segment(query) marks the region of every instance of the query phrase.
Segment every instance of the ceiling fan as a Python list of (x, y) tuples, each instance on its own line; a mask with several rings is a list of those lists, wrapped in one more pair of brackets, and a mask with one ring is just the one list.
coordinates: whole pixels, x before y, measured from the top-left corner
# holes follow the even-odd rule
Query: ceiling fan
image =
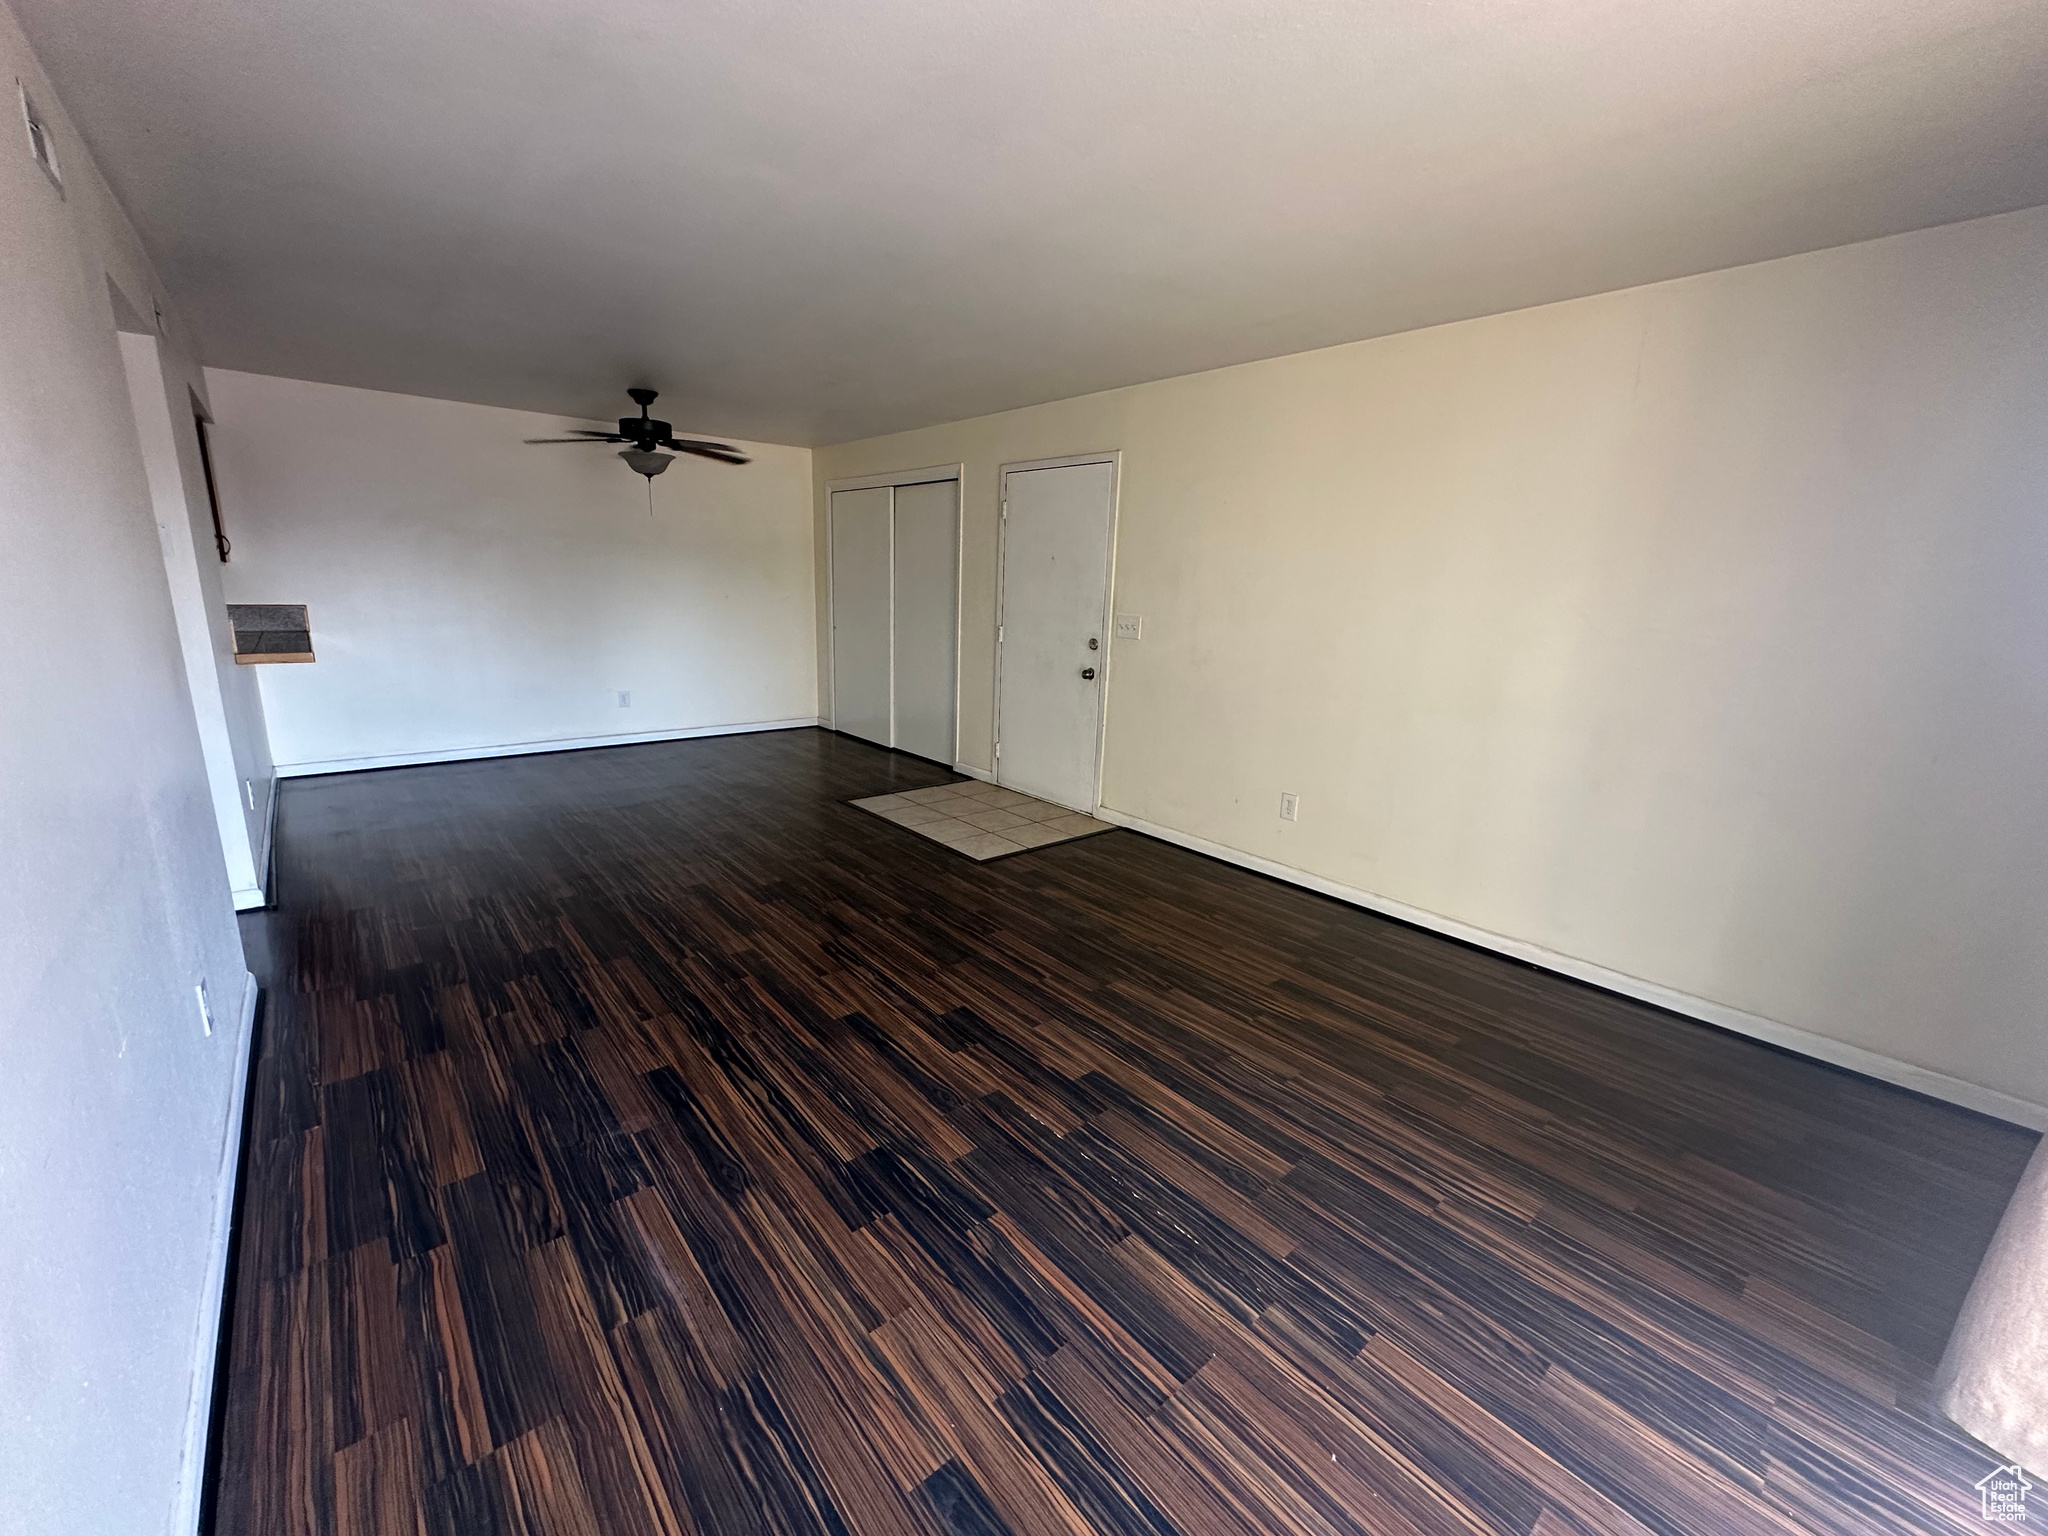
[(619, 419), (616, 433), (572, 428), (574, 435), (556, 438), (523, 440), (530, 444), (571, 443), (622, 443), (630, 445), (618, 454), (633, 470), (651, 480), (673, 463), (674, 453), (660, 451), (666, 449), (736, 465), (748, 464), (750, 459), (731, 445), (703, 440), (675, 437), (670, 423), (649, 417), (648, 408), (659, 395), (655, 390), (635, 386), (626, 392), (640, 408), (640, 416)]

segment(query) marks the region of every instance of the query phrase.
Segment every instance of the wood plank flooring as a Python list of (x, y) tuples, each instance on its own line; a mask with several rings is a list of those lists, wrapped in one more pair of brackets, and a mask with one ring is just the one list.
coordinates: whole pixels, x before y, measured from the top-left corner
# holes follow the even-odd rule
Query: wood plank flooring
[(251, 921), (268, 995), (254, 1097), (215, 1528), (225, 1536), (601, 1536), (1376, 1533), (1978, 1531), (1972, 1484), (1992, 1459), (1915, 1403), (2033, 1136), (1692, 1024), (1119, 830), (977, 866), (843, 802), (947, 781), (938, 768), (806, 730), (301, 780), (282, 790), (278, 909)]

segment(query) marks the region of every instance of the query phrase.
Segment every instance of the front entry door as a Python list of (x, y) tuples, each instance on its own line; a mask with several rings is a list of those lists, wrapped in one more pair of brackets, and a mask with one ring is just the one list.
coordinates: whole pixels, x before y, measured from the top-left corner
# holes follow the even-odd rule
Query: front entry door
[(1106, 640), (1104, 625), (1110, 565), (1114, 485), (1114, 464), (1094, 462), (1005, 472), (997, 721), (997, 780), (1006, 787), (1085, 812), (1096, 809)]

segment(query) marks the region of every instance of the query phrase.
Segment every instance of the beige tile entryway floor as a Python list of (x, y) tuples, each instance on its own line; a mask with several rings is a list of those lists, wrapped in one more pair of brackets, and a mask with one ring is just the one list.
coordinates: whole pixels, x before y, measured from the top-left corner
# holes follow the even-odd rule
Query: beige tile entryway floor
[(995, 785), (972, 781), (862, 799), (848, 802), (975, 859), (985, 860), (1113, 829), (1111, 824)]

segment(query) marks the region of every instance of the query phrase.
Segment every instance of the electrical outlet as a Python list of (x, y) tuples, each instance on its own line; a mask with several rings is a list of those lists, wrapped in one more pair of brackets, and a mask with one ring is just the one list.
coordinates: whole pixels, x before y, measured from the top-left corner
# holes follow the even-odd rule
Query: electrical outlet
[(619, 690), (616, 694), (618, 708), (627, 708), (631, 706), (632, 695), (630, 690)]
[(201, 1019), (203, 1033), (209, 1037), (213, 1033), (214, 1019), (207, 986), (203, 979), (195, 985), (195, 992)]
[(1297, 794), (1283, 791), (1280, 800), (1280, 819), (1291, 822), (1298, 820), (1299, 798)]
[(1117, 614), (1114, 618), (1114, 638), (1137, 640), (1142, 638), (1143, 616), (1127, 614)]

